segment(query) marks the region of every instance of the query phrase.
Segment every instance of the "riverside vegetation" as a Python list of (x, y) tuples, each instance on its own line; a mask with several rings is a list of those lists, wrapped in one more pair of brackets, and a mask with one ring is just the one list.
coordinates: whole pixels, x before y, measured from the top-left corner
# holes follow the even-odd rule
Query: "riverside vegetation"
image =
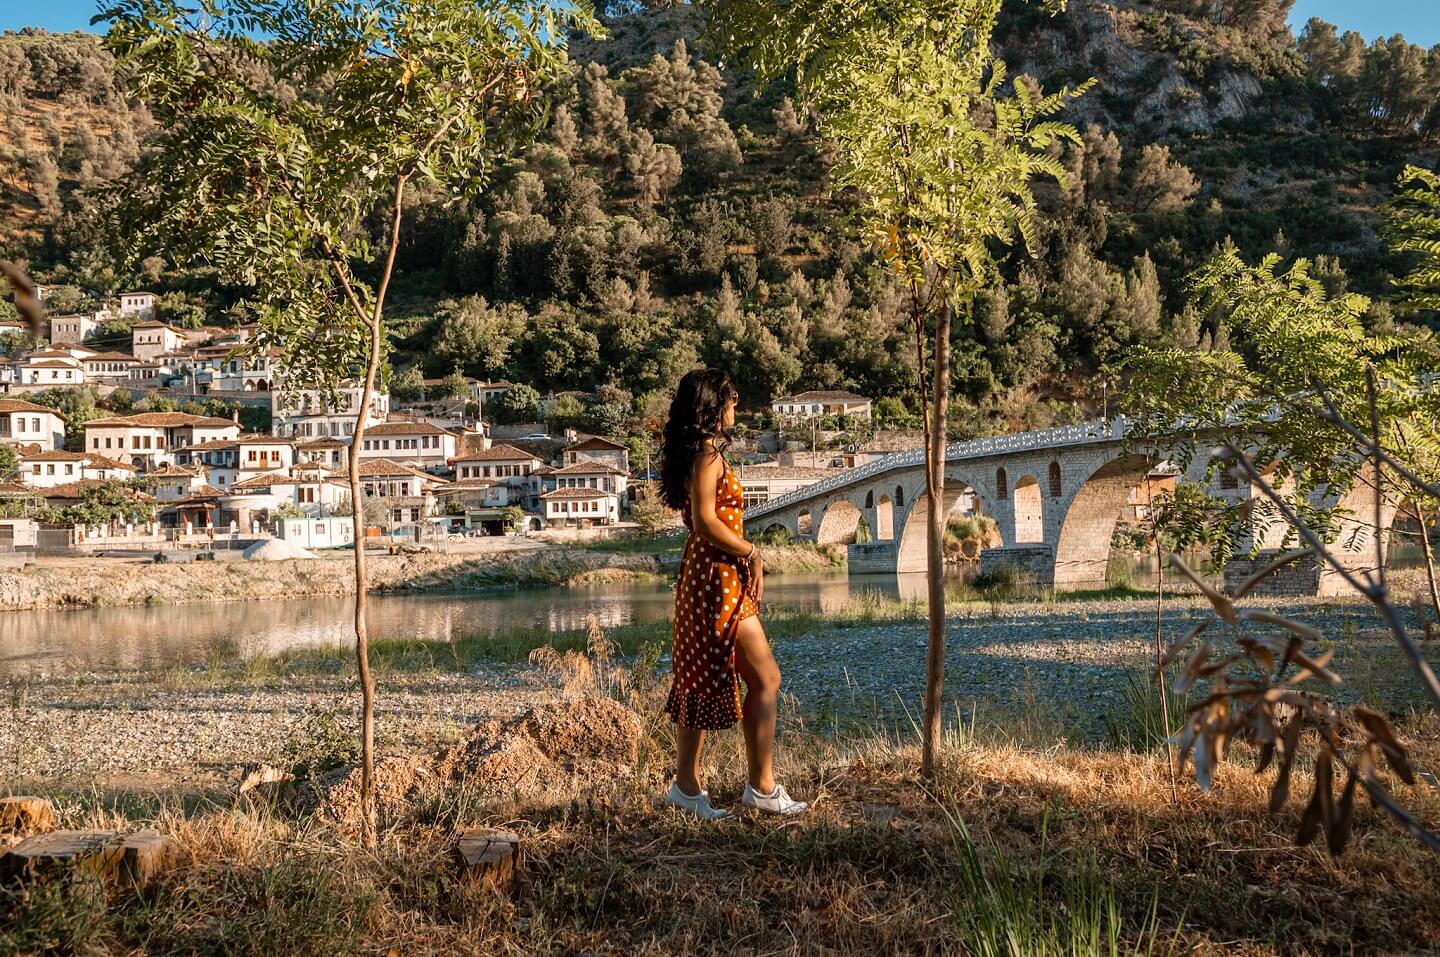
[[(0, 611), (223, 601), (243, 601), (353, 595), (354, 577), (344, 562), (336, 558), (271, 562), (226, 561), (177, 565), (104, 560), (87, 565), (85, 576), (75, 576), (73, 564), (32, 564), (14, 571), (0, 570)], [(672, 569), (679, 547), (677, 540), (632, 538), (580, 547), (542, 546), (512, 553), (472, 554), (417, 553), (398, 556), (372, 555), (370, 592), (386, 593), (462, 592), (476, 590), (557, 587), (662, 578)], [(844, 565), (844, 548), (796, 543), (767, 547), (767, 557), (773, 574), (815, 571)]]

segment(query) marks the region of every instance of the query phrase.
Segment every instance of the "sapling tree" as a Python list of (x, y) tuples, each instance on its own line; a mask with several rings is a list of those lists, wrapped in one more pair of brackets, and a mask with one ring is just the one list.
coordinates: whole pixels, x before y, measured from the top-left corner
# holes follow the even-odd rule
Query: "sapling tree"
[[(496, 166), (531, 140), (545, 119), (547, 87), (568, 70), (564, 44), (570, 31), (599, 29), (585, 7), (576, 3), (524, 0), (200, 0), (195, 8), (169, 0), (123, 0), (96, 18), (108, 26), (107, 43), (161, 130), (136, 168), (108, 197), (113, 229), (131, 264), (158, 253), (179, 266), (206, 263), (224, 282), (248, 289), (259, 327), (252, 349), (279, 348), (283, 383), (336, 398), (343, 384), (359, 388), (348, 460), (351, 499), (363, 503), (358, 460), (386, 353), (385, 309), (411, 189), (461, 198), (483, 189)], [(358, 527), (354, 547), (356, 652), (362, 695), (362, 838), (374, 841), (373, 725), (374, 688), (367, 661), (365, 537)]]
[[(1385, 235), (1392, 250), (1413, 256), (1411, 267), (1396, 281), (1402, 295), (1397, 305), (1403, 313), (1411, 314), (1440, 311), (1440, 172), (1408, 165), (1399, 178), (1399, 190), (1387, 205)], [(1412, 495), (1407, 504), (1417, 523), (1433, 612), (1440, 627), (1440, 585), (1428, 529), (1440, 513), (1432, 496)], [(1428, 434), (1412, 444), (1415, 454), (1412, 464), (1420, 476), (1433, 485), (1440, 482), (1440, 445), (1435, 442), (1436, 424), (1432, 418)]]
[(941, 715), (944, 657), (944, 476), (952, 333), (969, 329), (975, 296), (996, 278), (993, 250), (1021, 239), (1031, 250), (1035, 247), (1037, 208), (1030, 186), (1037, 176), (1064, 181), (1064, 168), (1048, 150), (1057, 140), (1080, 142), (1074, 128), (1050, 119), (1090, 84), (1045, 95), (1029, 77), (1012, 78), (990, 46), (1002, 0), (795, 0), (710, 0), (712, 36), (723, 49), (766, 81), (793, 77), (797, 101), (836, 160), (831, 176), (836, 187), (858, 192), (862, 226), (906, 292), (917, 356), (918, 382), (927, 440), (927, 555), (929, 630), (924, 708), (922, 774), (931, 776), (936, 766)]

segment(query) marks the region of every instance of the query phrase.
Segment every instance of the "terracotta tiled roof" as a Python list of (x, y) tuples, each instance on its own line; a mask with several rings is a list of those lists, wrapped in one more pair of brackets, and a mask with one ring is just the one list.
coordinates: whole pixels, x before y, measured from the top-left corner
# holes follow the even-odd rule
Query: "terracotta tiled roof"
[(625, 451), (624, 446), (598, 436), (593, 436), (566, 448), (565, 451), (584, 451), (588, 450), (603, 451)]
[(231, 484), (231, 490), (241, 490), (267, 488), (277, 484), (285, 484), (296, 480), (283, 472), (266, 472)]
[(812, 390), (788, 396), (774, 398), (771, 403), (792, 402), (798, 401), (803, 402), (870, 402), (869, 398), (852, 392), (844, 391), (820, 390)]
[(613, 497), (613, 493), (597, 489), (569, 488), (561, 488), (542, 494), (541, 498), (546, 500), (557, 499), (584, 499), (607, 498)]
[(181, 412), (148, 412), (132, 415), (95, 419), (85, 423), (86, 428), (94, 426), (109, 427), (157, 427), (168, 428), (190, 426), (222, 427), (236, 425), (232, 420), (215, 417), (193, 415)]
[(20, 457), (23, 462), (44, 462), (81, 461), (88, 458), (86, 454), (57, 450), (22, 453)]
[(168, 464), (156, 470), (147, 473), (147, 478), (193, 478), (202, 473), (204, 468)]
[(128, 463), (93, 453), (86, 453), (87, 467), (96, 468), (124, 470), (132, 472), (137, 471), (135, 467)]
[(373, 477), (403, 475), (417, 476), (434, 481), (438, 481), (435, 476), (405, 464), (384, 458), (363, 461), (360, 466), (360, 473), (362, 477)]
[(366, 437), (375, 436), (414, 435), (452, 435), (454, 434), (429, 422), (417, 421), (393, 421), (368, 426), (365, 433)]
[(11, 413), (47, 413), (55, 415), (64, 421), (65, 417), (55, 410), (48, 407), (22, 400), (14, 399), (0, 399), (0, 414)]
[(454, 461), (472, 462), (477, 461), (517, 461), (538, 460), (538, 456), (512, 445), (506, 444), (492, 446), (490, 449), (467, 452), (457, 457)]
[[(113, 481), (96, 479), (81, 479), (74, 482), (67, 483), (40, 490), (40, 494), (47, 499), (79, 499), (87, 489), (114, 484)], [(126, 496), (137, 502), (149, 502), (154, 501), (153, 496), (137, 490), (122, 486), (122, 490)]]
[(625, 475), (626, 473), (607, 464), (590, 461), (582, 461), (570, 466), (554, 469), (551, 474), (560, 475), (586, 474), (591, 475), (599, 474), (618, 475)]
[(179, 450), (186, 451), (204, 451), (248, 445), (278, 445), (293, 446), (293, 440), (288, 438), (256, 433), (242, 434), (234, 438), (210, 439), (184, 446)]

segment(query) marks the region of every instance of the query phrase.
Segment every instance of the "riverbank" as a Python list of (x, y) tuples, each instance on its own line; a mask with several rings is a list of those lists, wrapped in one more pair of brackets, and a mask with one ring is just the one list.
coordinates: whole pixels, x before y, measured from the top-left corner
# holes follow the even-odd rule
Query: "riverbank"
[[(386, 953), (1004, 953), (1007, 941), (1027, 954), (1089, 953), (1113, 935), (1124, 954), (1414, 953), (1440, 948), (1440, 885), (1432, 855), (1366, 802), (1357, 802), (1352, 845), (1339, 859), (1292, 841), (1313, 777), (1308, 760), (1296, 763), (1289, 806), (1273, 818), (1263, 812), (1274, 773), (1253, 774), (1254, 749), (1238, 742), (1209, 793), (1169, 778), (1163, 760), (1143, 747), (1070, 743), (1046, 733), (1046, 719), (948, 721), (939, 777), (922, 785), (913, 733), (874, 723), (822, 729), (786, 702), (776, 771), (792, 793), (813, 802), (809, 814), (785, 823), (738, 810), (744, 762), (738, 731), (712, 735), (704, 767), (713, 801), (738, 812), (730, 821), (704, 826), (657, 805), (670, 773), (671, 731), (658, 709), (665, 685), (649, 681), (644, 668), (591, 659), (608, 670), (584, 681), (547, 671), (386, 673), (381, 680), (381, 754), (427, 759), (470, 737), (473, 726), (540, 704), (617, 698), (633, 708), (639, 732), (632, 759), (604, 775), (493, 778), (460, 773), (407, 800), (386, 800), (378, 849), (361, 850), (351, 831), (319, 809), (298, 811), (232, 799), (239, 767), (217, 768), (211, 758), (273, 757), (289, 766), (336, 757), (348, 743), (354, 694), (347, 681), (305, 674), (265, 678), (258, 693), (158, 686), (130, 677), (21, 688), (18, 700), (56, 715), (32, 748), (51, 748), (59, 775), (46, 781), (0, 778), (56, 800), (63, 827), (160, 828), (179, 842), (181, 864), (145, 894), (110, 893), (81, 879), (22, 896), (0, 889), (0, 951), (30, 953), (62, 940), (72, 953)], [(449, 856), (457, 830), (499, 826), (518, 833), (525, 861), (508, 896), (457, 880)], [(101, 701), (131, 701), (123, 719), (154, 764), (115, 773), (118, 731)], [(1417, 767), (1440, 762), (1433, 724), (1411, 722), (1399, 729)], [(1391, 782), (1398, 799), (1432, 827), (1440, 820), (1436, 791)], [(169, 779), (176, 738), (191, 729), (197, 774)]]
[[(272, 761), (286, 729), (317, 707), (353, 721), (353, 652), (348, 643), (256, 653), (238, 639), (215, 647), (204, 664), (5, 679), (0, 686), (0, 780), (106, 787), (142, 778), (158, 789), (224, 782), (247, 762)], [(1154, 606), (1131, 597), (1040, 601), (952, 601), (947, 619), (946, 712), (965, 725), (992, 725), (1034, 748), (1110, 746), (1137, 737), (1149, 694), (1147, 683), (1154, 652)], [(857, 729), (901, 735), (912, 726), (922, 691), (927, 634), (922, 604), (861, 595), (840, 610), (823, 612), (767, 607), (763, 621), (783, 674), (784, 711), (794, 726), (842, 736)], [(382, 740), (401, 750), (537, 700), (531, 693), (544, 679), (526, 663), (539, 647), (583, 656), (592, 643), (588, 627), (557, 631), (518, 621), (507, 631), (434, 640), (402, 637), (373, 639), (369, 655), (380, 693)], [(1345, 703), (1365, 703), (1398, 719), (1425, 707), (1423, 697), (1381, 619), (1364, 603), (1273, 598), (1248, 600), (1243, 607), (1291, 616), (1324, 634), (1344, 684), (1334, 695)], [(670, 622), (659, 620), (604, 629), (606, 643), (642, 688), (668, 683)], [(1162, 624), (1167, 641), (1212, 614), (1204, 598), (1170, 598)]]
[[(235, 560), (170, 564), (110, 559), (74, 559), (30, 564), (22, 569), (0, 569), (0, 612), (51, 609), (218, 602), (282, 600), (309, 597), (341, 597), (353, 594), (353, 565), (349, 553), (341, 551), (313, 559), (266, 562)], [(504, 547), (454, 553), (371, 554), (366, 558), (371, 592), (396, 594), (601, 584), (663, 578), (673, 566), (662, 549), (653, 554), (637, 549), (614, 551), (530, 542), (516, 542)], [(781, 574), (844, 566), (844, 551), (803, 545), (772, 549), (770, 572)]]

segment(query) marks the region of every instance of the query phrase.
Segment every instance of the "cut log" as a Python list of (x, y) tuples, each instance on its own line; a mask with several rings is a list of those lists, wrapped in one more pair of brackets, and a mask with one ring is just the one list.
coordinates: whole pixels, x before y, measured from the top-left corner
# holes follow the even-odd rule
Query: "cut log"
[(0, 799), (0, 833), (12, 834), (24, 837), (53, 830), (57, 827), (57, 819), (53, 806), (49, 800), (33, 796), (13, 796)]
[(522, 862), (518, 835), (513, 832), (488, 829), (471, 829), (459, 832), (452, 854), (463, 879), (480, 883), (502, 893), (509, 893)]
[(121, 845), (122, 853), (118, 863), (116, 878), (126, 885), (143, 886), (174, 866), (177, 856), (177, 846), (171, 837), (153, 829), (147, 829), (130, 835)]
[(46, 879), (72, 869), (84, 870), (102, 876), (118, 866), (124, 834), (116, 831), (93, 831), (61, 830), (27, 838), (0, 857), (0, 880), (25, 880)]
[(146, 884), (171, 865), (175, 858), (173, 840), (157, 831), (149, 830), (127, 836), (121, 832), (64, 830), (29, 837), (0, 857), (0, 880), (45, 880), (71, 870), (89, 872), (107, 883), (129, 886)]

